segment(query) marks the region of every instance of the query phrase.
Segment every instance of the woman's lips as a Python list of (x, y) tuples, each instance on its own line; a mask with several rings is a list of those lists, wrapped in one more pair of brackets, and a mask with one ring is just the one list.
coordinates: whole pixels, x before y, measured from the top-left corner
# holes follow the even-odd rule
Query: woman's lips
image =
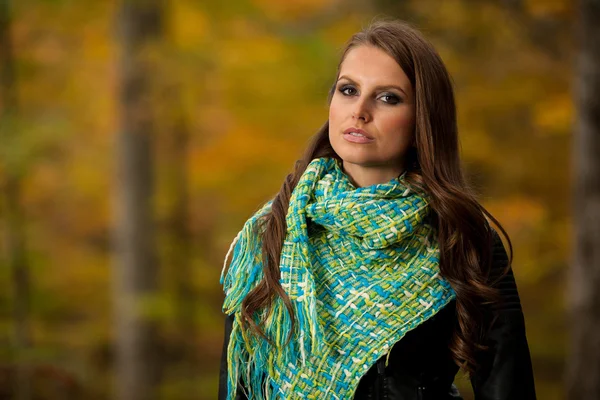
[(343, 136), (345, 140), (350, 142), (362, 144), (373, 142), (375, 140), (362, 136), (354, 136), (350, 134), (345, 133)]
[[(369, 143), (375, 140), (369, 136), (364, 130), (357, 128), (349, 128), (344, 131), (343, 136), (345, 140), (354, 143), (364, 144)], [(359, 135), (352, 135), (353, 132)]]

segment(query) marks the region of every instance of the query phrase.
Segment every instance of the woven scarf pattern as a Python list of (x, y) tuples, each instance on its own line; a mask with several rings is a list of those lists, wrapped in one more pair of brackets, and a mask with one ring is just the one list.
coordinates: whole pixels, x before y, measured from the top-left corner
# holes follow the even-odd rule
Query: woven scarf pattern
[(434, 230), (427, 222), (430, 209), (426, 193), (413, 190), (404, 180), (405, 174), (384, 183), (356, 189), (342, 169), (340, 161), (333, 158), (317, 158), (309, 164), (292, 193), (286, 219), (287, 230), (280, 259), (281, 283), (293, 304), (298, 323), (289, 345), (283, 345), (291, 328), (291, 318), (282, 300), (277, 296), (272, 309), (263, 326), (268, 337), (276, 343), (275, 349), (264, 340), (242, 331), (239, 319), (242, 299), (262, 278), (261, 242), (254, 229), (258, 219), (269, 211), (272, 201), (268, 202), (247, 221), (231, 245), (226, 258), (233, 252), (231, 264), (225, 275), (225, 267), (220, 277), (226, 294), (222, 310), (227, 314), (235, 314), (228, 350), (228, 400), (234, 398), (238, 380), (243, 381), (249, 399), (331, 398), (336, 399), (351, 399), (360, 379), (369, 368), (409, 331), (432, 316), (456, 296), (454, 291), (439, 273), (439, 251)]

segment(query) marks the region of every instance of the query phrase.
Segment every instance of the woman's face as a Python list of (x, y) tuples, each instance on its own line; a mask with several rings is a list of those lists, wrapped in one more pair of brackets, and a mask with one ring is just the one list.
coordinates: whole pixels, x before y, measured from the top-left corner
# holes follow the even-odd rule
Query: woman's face
[[(329, 138), (333, 148), (343, 161), (344, 170), (359, 187), (386, 182), (402, 173), (405, 167), (405, 157), (409, 148), (414, 144), (414, 129), (415, 113), (413, 88), (408, 78), (396, 61), (381, 49), (368, 45), (361, 45), (349, 51), (341, 66), (339, 76), (329, 110)], [(349, 133), (359, 129), (363, 131), (357, 134)]]

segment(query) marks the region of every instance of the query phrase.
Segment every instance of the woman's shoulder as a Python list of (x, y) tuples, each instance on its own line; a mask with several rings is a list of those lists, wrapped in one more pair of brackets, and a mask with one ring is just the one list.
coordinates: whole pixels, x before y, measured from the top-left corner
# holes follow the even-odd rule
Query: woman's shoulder
[(508, 261), (508, 255), (506, 249), (499, 233), (493, 228), (491, 228), (492, 238), (492, 248), (493, 260), (497, 262), (502, 262), (506, 264)]
[(492, 229), (493, 242), (491, 266), (489, 280), (493, 287), (499, 289), (503, 301), (502, 308), (516, 309), (521, 310), (521, 305), (516, 282), (511, 261), (508, 256), (505, 246), (500, 236), (496, 230)]
[(504, 269), (508, 267), (509, 259), (507, 251), (499, 233), (493, 228), (490, 228), (492, 235), (492, 247), (491, 251), (492, 257), (492, 270)]

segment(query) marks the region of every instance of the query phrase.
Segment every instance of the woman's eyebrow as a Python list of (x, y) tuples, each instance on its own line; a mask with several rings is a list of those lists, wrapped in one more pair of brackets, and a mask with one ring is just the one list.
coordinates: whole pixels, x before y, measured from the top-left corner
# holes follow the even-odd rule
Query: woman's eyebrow
[[(401, 91), (405, 96), (407, 96), (406, 92), (399, 86), (395, 85), (380, 85), (375, 87), (375, 89), (379, 90), (383, 90), (387, 89), (394, 88)], [(345, 79), (355, 84), (357, 83), (352, 79), (345, 75), (343, 75), (339, 77), (338, 81), (342, 79)]]

